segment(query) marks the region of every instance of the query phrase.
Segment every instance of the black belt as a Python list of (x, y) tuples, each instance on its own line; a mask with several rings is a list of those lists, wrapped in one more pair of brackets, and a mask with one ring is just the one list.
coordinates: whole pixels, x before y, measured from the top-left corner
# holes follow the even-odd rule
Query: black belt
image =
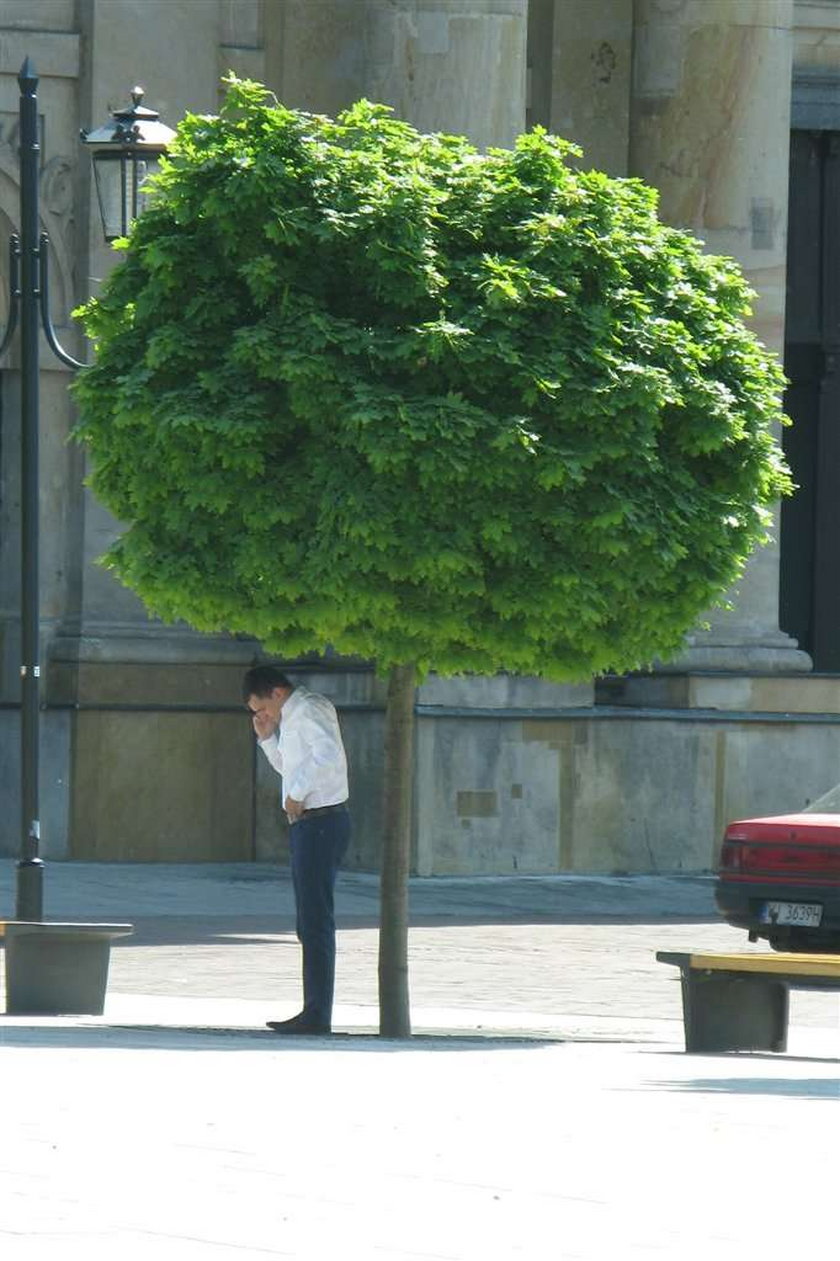
[(343, 812), (347, 809), (347, 802), (345, 802), (319, 807), (304, 809), (299, 817), (302, 819), (322, 815)]

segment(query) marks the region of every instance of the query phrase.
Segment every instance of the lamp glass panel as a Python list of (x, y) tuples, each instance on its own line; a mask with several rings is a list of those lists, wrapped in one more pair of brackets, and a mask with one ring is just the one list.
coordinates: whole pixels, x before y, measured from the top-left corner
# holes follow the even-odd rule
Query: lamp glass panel
[(147, 194), (144, 188), (148, 176), (156, 171), (159, 165), (158, 155), (140, 152), (118, 153), (101, 152), (94, 155), (94, 168), (97, 192), (105, 239), (109, 241), (127, 235), (134, 220), (144, 210), (147, 200)]
[(156, 156), (145, 154), (131, 155), (131, 194), (128, 200), (130, 222), (145, 210), (148, 199), (148, 191), (146, 187), (147, 178), (157, 170), (159, 165)]
[(95, 153), (93, 163), (96, 188), (105, 239), (111, 241), (125, 234), (125, 225), (123, 168), (124, 158), (120, 153)]

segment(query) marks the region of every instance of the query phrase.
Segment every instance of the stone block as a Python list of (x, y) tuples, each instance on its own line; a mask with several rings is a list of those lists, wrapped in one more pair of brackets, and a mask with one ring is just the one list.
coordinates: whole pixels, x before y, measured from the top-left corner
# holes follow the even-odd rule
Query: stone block
[(253, 738), (243, 715), (235, 713), (105, 711), (83, 711), (76, 716), (70, 856), (77, 859), (181, 862), (204, 861), (249, 861), (253, 856)]
[(530, 746), (522, 740), (522, 722), (508, 718), (472, 718), (467, 715), (456, 717), (419, 716), (417, 728), (416, 869), (420, 875), (476, 875), (558, 871), (561, 867), (563, 806), (568, 803), (559, 785), (560, 769), (556, 749)]

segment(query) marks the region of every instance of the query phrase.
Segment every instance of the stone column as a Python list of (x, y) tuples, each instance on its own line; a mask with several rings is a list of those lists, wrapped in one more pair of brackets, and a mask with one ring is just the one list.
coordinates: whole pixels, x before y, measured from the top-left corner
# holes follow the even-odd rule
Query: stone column
[[(145, 0), (141, 22), (132, 0), (81, 0), (79, 8), (81, 34), (88, 48), (80, 89), (79, 120), (88, 128), (106, 122), (112, 109), (130, 100), (131, 89), (137, 82), (144, 87), (146, 103), (161, 112), (163, 120), (174, 128), (187, 110), (215, 110), (218, 98), (219, 48), (219, 12), (217, 3), (187, 6), (171, 5), (165, 0)], [(54, 647), (53, 660), (61, 665), (85, 660), (124, 662), (127, 654), (138, 660), (168, 658), (169, 649), (160, 649), (162, 639), (184, 641), (184, 633), (175, 636), (150, 620), (139, 599), (95, 563), (121, 529), (90, 492), (85, 492), (78, 525), (77, 588), (74, 615)], [(79, 270), (93, 295), (120, 257), (104, 242), (88, 157), (82, 153), (79, 203), (83, 208), (80, 220), (86, 232), (80, 244)], [(68, 672), (61, 669), (53, 673), (63, 679)]]
[[(666, 222), (695, 231), (710, 252), (736, 257), (757, 295), (752, 326), (767, 347), (783, 355), (793, 0), (636, 0), (629, 171), (661, 190), (660, 214)], [(748, 672), (808, 670), (811, 661), (778, 626), (779, 550), (776, 542), (756, 552), (732, 594), (734, 611), (712, 615), (710, 629), (690, 637), (688, 651), (675, 668)]]
[[(544, 45), (548, 23), (544, 17), (539, 29), (535, 20), (547, 1), (543, 0), (532, 11), (532, 38), (528, 56), (532, 67), (532, 103), (535, 121), (546, 123), (549, 130), (583, 147), (582, 166), (602, 170), (614, 177), (627, 175), (630, 86), (633, 42), (633, 0), (600, 0), (596, 6), (588, 0), (551, 0), (552, 31), (547, 49)], [(549, 62), (548, 117), (537, 116), (540, 103), (540, 67)]]
[(363, 96), (392, 106), (398, 115), (423, 131), (443, 131), (468, 135), (478, 146), (509, 145), (525, 128), (525, 75), (527, 0), (276, 0), (265, 9), (266, 78), (285, 105), (334, 114)]
[[(253, 809), (250, 801), (253, 745), (238, 716), (238, 684), (243, 662), (251, 659), (254, 647), (223, 636), (202, 636), (186, 627), (167, 627), (149, 616), (139, 600), (94, 562), (118, 535), (120, 526), (82, 485), (82, 452), (72, 444), (59, 474), (69, 510), (42, 533), (46, 576), (42, 608), (50, 635), (47, 655), (45, 743), (65, 742), (47, 767), (59, 767), (45, 794), (44, 855), (90, 859), (240, 860), (251, 855)], [(74, 38), (82, 49), (72, 101), (59, 106), (44, 98), (47, 135), (59, 125), (69, 133), (76, 184), (72, 204), (76, 222), (72, 273), (81, 278), (77, 298), (95, 292), (119, 258), (104, 242), (92, 185), (89, 157), (78, 143), (78, 128), (100, 125), (142, 83), (148, 102), (174, 127), (187, 110), (215, 111), (219, 97), (219, 73), (229, 66), (247, 72), (255, 54), (257, 7), (242, 0), (207, 0), (187, 6), (156, 0), (77, 0), (71, 16), (79, 28)], [(50, 557), (60, 549), (64, 565), (64, 598), (54, 611), (49, 601)], [(63, 431), (43, 446), (42, 493), (51, 492)], [(69, 293), (59, 306), (63, 312), (73, 306)]]

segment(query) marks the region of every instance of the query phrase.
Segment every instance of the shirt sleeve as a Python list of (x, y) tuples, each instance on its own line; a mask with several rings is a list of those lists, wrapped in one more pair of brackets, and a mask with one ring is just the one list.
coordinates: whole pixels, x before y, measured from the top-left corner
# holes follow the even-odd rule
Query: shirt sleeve
[(331, 703), (321, 698), (317, 700), (310, 697), (300, 723), (300, 737), (303, 748), (303, 756), (287, 786), (287, 794), (297, 801), (305, 802), (309, 794), (317, 787), (319, 771), (326, 769), (346, 772), (346, 758), (336, 713)]
[(260, 747), (271, 765), (281, 776), (283, 772), (283, 763), (282, 754), (280, 750), (278, 736), (276, 732), (264, 740), (259, 742)]

